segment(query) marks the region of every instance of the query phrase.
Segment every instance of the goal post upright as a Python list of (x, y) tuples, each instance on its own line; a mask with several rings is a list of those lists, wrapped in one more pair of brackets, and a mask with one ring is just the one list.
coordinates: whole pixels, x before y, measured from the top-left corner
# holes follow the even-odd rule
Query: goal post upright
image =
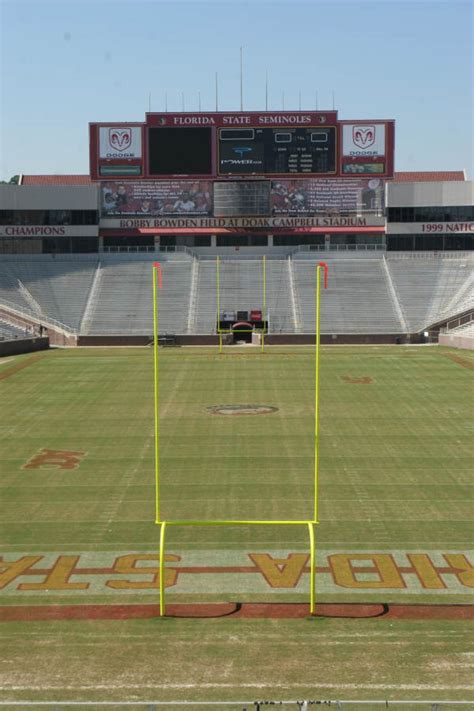
[(220, 259), (218, 255), (216, 258), (216, 316), (217, 328), (219, 343), (219, 354), (222, 354), (222, 334), (220, 324)]
[(153, 342), (154, 364), (154, 422), (155, 456), (155, 519), (156, 523), (160, 523), (160, 504), (159, 459), (159, 379), (158, 340), (158, 307), (157, 288), (162, 289), (162, 270), (160, 262), (154, 262), (152, 271), (153, 283)]
[(266, 256), (263, 254), (262, 261), (263, 288), (263, 304), (262, 308), (263, 326), (261, 338), (261, 352), (264, 353), (264, 348), (266, 325), (264, 324), (268, 323), (266, 311)]
[(321, 280), (321, 269), (324, 269), (324, 288), (327, 289), (328, 267), (325, 262), (319, 262), (316, 267), (315, 313), (315, 328), (316, 332), (315, 353), (315, 402), (314, 404), (315, 410), (314, 449), (314, 522), (318, 524), (318, 499), (319, 477), (319, 414), (320, 392), (320, 302)]
[[(165, 535), (167, 526), (265, 526), (269, 525), (288, 526), (304, 526), (308, 529), (310, 554), (310, 614), (315, 615), (315, 601), (316, 545), (315, 527), (318, 523), (319, 431), (319, 392), (320, 382), (319, 378), (320, 362), (320, 311), (321, 269), (324, 269), (324, 288), (327, 288), (328, 265), (324, 262), (319, 262), (316, 267), (315, 312), (316, 337), (315, 342), (315, 388), (314, 395), (315, 417), (314, 442), (314, 511), (312, 520), (176, 520), (162, 521), (160, 514), (160, 481), (159, 458), (158, 380), (159, 376), (158, 337), (158, 288), (162, 289), (162, 276), (161, 265), (157, 262), (153, 262), (153, 325), (154, 347), (154, 402), (155, 424), (155, 474), (156, 496), (156, 524), (160, 525), (159, 558), (159, 603), (160, 618), (166, 615), (165, 587)], [(220, 327), (220, 259), (216, 257), (217, 321), (219, 337), (219, 352), (222, 353), (222, 335)], [(266, 263), (264, 255), (262, 265), (264, 278), (263, 293), (263, 308), (266, 309)], [(263, 346), (264, 327), (262, 335), (262, 352)], [(263, 319), (267, 318), (264, 310)]]

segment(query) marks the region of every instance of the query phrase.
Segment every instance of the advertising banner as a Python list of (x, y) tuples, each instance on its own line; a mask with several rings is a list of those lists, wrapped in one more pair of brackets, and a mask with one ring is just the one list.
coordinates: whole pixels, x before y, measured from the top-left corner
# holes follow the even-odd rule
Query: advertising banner
[(67, 237), (98, 236), (99, 230), (98, 225), (79, 225), (75, 226), (57, 225), (0, 225), (0, 237), (12, 237), (16, 238), (21, 237)]
[(141, 127), (123, 126), (112, 127), (99, 127), (99, 159), (140, 159), (142, 156), (142, 131)]
[(390, 234), (454, 234), (474, 234), (474, 222), (432, 222), (420, 223), (414, 222), (410, 223), (402, 222), (404, 223), (387, 222), (387, 233)]
[(172, 126), (181, 127), (213, 126), (220, 127), (282, 127), (333, 124), (337, 121), (337, 111), (305, 111), (283, 112), (247, 112), (187, 113), (183, 112), (178, 114), (168, 113), (147, 113), (146, 122), (148, 126), (168, 127)]
[(210, 232), (222, 230), (260, 229), (274, 231), (278, 230), (305, 231), (317, 229), (324, 231), (328, 228), (343, 228), (348, 231), (370, 228), (383, 232), (385, 227), (385, 217), (376, 215), (358, 216), (315, 216), (307, 217), (286, 216), (282, 215), (271, 217), (239, 217), (231, 218), (193, 217), (134, 217), (117, 219), (107, 218), (101, 220), (100, 225), (101, 229), (129, 229), (165, 231), (172, 230), (205, 230)]
[(343, 125), (343, 156), (355, 157), (358, 156), (385, 156), (385, 124), (377, 123), (368, 123), (366, 124), (347, 124)]
[(163, 180), (158, 181), (142, 180), (143, 181), (110, 182), (101, 182), (101, 215), (105, 217), (123, 215), (131, 216), (189, 215), (212, 215), (212, 183), (208, 181), (185, 181)]
[(378, 178), (364, 179), (359, 178), (331, 179), (320, 179), (283, 180), (272, 181), (271, 188), (271, 197), (272, 215), (283, 215), (288, 214), (309, 215), (321, 212), (334, 213), (345, 212), (382, 211), (384, 203), (384, 181)]

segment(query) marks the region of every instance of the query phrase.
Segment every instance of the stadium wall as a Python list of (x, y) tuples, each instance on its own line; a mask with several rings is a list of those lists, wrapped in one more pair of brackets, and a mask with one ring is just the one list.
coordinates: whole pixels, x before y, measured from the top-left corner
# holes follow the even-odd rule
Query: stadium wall
[(50, 347), (49, 338), (46, 337), (30, 338), (23, 338), (1, 341), (0, 342), (0, 357), (10, 356), (43, 350), (46, 350)]
[(461, 349), (474, 350), (474, 338), (471, 336), (464, 336), (460, 334), (439, 334), (439, 345), (455, 348)]
[[(321, 335), (320, 342), (324, 345), (357, 345), (384, 344), (398, 345), (410, 343), (420, 343), (422, 339), (419, 334), (410, 334), (406, 335), (398, 333), (399, 334), (327, 334)], [(152, 335), (146, 335), (141, 336), (135, 335), (130, 336), (120, 335), (96, 335), (94, 336), (77, 336), (77, 345), (81, 347), (128, 346), (150, 346), (152, 342)], [(171, 334), (167, 336), (160, 336), (160, 345), (167, 346), (218, 346), (218, 335), (177, 335)], [(265, 337), (265, 345), (301, 345), (310, 346), (315, 344), (315, 334), (276, 334)]]

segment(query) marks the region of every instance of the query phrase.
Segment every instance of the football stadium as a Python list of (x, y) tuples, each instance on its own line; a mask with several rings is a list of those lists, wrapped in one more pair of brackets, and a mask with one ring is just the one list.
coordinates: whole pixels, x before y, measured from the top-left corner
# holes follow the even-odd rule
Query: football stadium
[(1, 511), (0, 610), (4, 666), (2, 708), (262, 708), (268, 704), (303, 709), (320, 703), (345, 708), (473, 708), (472, 639), (474, 568), (472, 545), (472, 418), (474, 353), (474, 190), (464, 171), (396, 172), (394, 166), (396, 125), (394, 119), (341, 119), (337, 111), (146, 113), (144, 122), (89, 123), (90, 170), (88, 175), (19, 175), (16, 184), (0, 184), (0, 291)]

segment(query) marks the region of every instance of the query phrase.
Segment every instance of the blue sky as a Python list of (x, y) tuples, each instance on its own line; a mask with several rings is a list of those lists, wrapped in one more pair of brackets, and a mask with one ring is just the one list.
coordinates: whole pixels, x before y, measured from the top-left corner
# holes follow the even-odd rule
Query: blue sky
[(333, 91), (341, 119), (396, 119), (396, 170), (466, 169), (472, 179), (473, 159), (473, 2), (464, 1), (360, 0), (323, 2), (318, 0), (187, 1), (97, 0), (0, 0), (1, 88), (0, 180), (18, 173), (88, 173), (88, 121), (141, 121), (147, 109), (151, 92), (151, 110), (164, 111), (166, 91), (169, 111), (181, 111), (183, 92), (186, 110), (197, 110), (200, 91), (202, 111), (215, 109), (215, 72), (219, 74), (219, 109), (238, 110), (240, 105), (239, 46), (243, 46), (244, 70), (244, 108), (248, 111), (265, 109), (265, 75), (268, 71), (269, 109), (281, 109), (283, 91), (286, 109), (298, 109), (300, 91), (302, 109), (314, 109), (317, 90), (319, 109), (332, 109)]

